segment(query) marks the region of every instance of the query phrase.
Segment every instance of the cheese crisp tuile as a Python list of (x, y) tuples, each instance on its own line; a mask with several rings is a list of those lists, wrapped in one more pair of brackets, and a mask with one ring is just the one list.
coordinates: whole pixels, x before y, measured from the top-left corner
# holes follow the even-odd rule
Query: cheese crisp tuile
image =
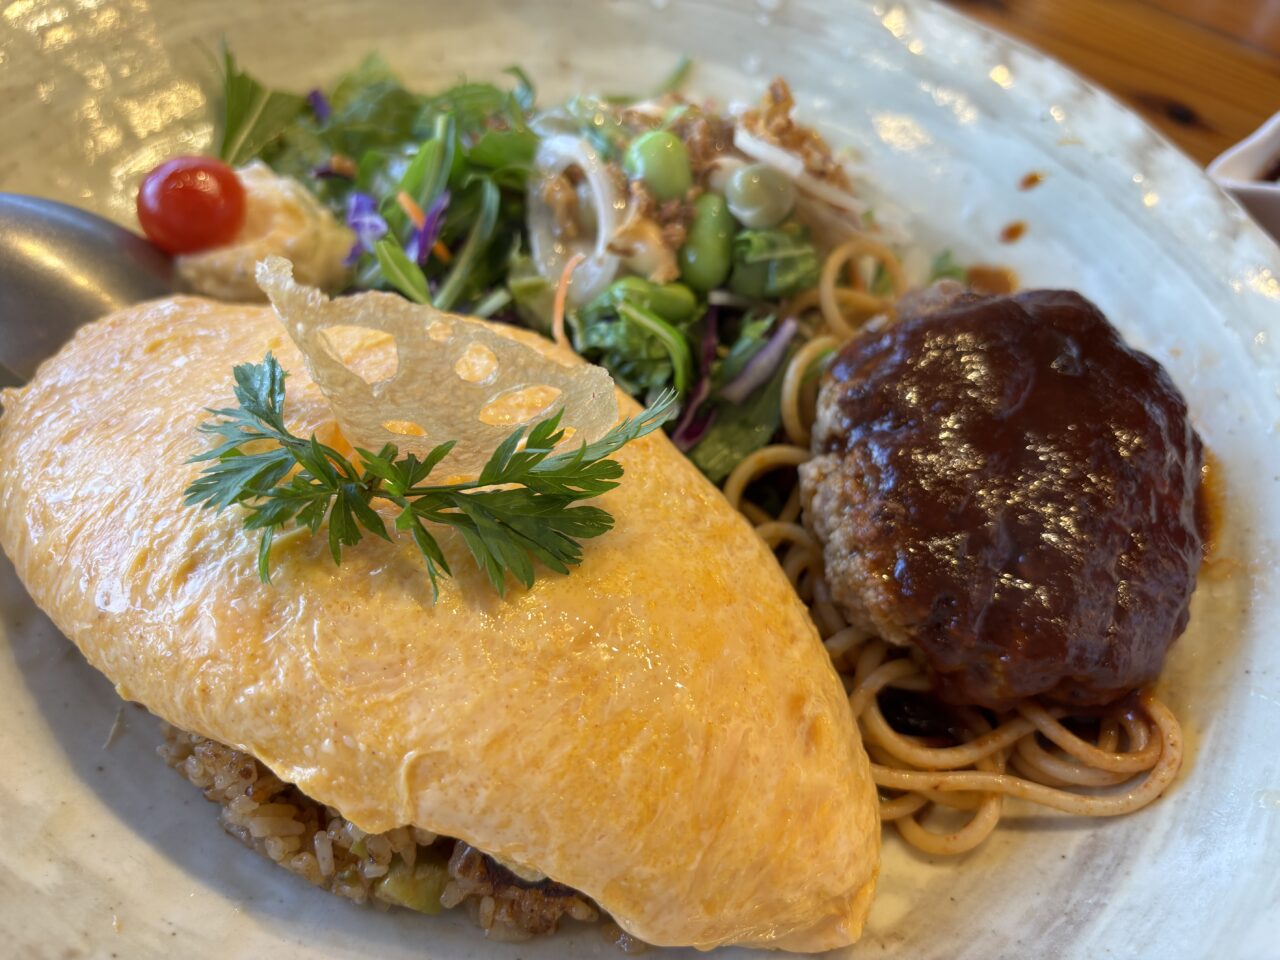
[[(814, 951), (843, 946), (859, 937), (879, 867), (876, 789), (841, 686), (803, 605), (763, 541), (660, 431), (631, 442), (615, 455), (626, 469), (622, 484), (597, 500), (617, 521), (611, 533), (587, 543), (581, 567), (497, 597), (453, 530), (440, 530), (440, 543), (455, 567), (436, 604), (413, 543), (366, 538), (335, 567), (322, 537), (282, 537), (274, 548), (272, 585), (258, 582), (254, 542), (234, 509), (220, 514), (182, 504), (206, 439), (196, 429), (212, 409), (230, 404), (231, 368), (273, 351), (288, 372), (288, 426), (299, 435), (339, 436), (329, 404), (271, 309), (182, 297), (138, 305), (87, 326), (23, 388), (4, 392), (0, 431), (0, 542), (36, 602), (120, 692), (177, 726), (241, 749), (370, 832), (408, 824), (455, 838), (584, 892), (640, 940), (659, 945), (744, 945)], [(568, 375), (588, 368), (569, 352), (525, 331), (484, 322), (485, 341), (502, 360), (508, 343), (551, 360)], [(335, 352), (357, 370), (385, 346), (385, 333), (334, 330)], [(342, 307), (365, 328), (400, 300), (369, 293)], [(285, 316), (314, 297), (280, 278), (272, 290)], [(456, 372), (437, 370), (434, 399), (443, 404), (458, 390)], [(639, 408), (619, 393), (624, 415)]]

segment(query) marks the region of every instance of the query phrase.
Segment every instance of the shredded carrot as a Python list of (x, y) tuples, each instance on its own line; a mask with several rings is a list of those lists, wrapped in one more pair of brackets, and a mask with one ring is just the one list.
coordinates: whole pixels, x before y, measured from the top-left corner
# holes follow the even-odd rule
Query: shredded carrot
[(397, 195), (397, 202), (413, 224), (415, 228), (421, 229), (425, 223), (425, 215), (420, 206), (404, 191), (400, 191)]
[(569, 345), (565, 329), (565, 317), (567, 296), (573, 273), (586, 259), (585, 255), (580, 252), (575, 254), (566, 262), (557, 286), (554, 300), (552, 330), (553, 340), (559, 345)]
[(432, 253), (441, 261), (446, 264), (452, 261), (452, 255), (450, 250), (444, 245), (442, 241), (437, 240), (432, 247)]
[(354, 177), (357, 172), (357, 166), (354, 160), (350, 157), (346, 155), (338, 153), (333, 153), (329, 160), (329, 168), (339, 175), (350, 177)]

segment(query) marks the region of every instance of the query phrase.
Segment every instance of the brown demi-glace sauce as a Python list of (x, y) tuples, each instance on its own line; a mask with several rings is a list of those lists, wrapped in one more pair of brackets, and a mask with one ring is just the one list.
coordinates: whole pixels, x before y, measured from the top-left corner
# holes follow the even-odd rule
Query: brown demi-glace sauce
[(1027, 225), (1024, 221), (1014, 221), (1005, 226), (1000, 233), (1000, 241), (1007, 244), (1015, 242), (1021, 238), (1026, 233)]
[(1240, 565), (1238, 560), (1222, 553), (1220, 541), (1226, 511), (1225, 483), (1221, 465), (1214, 455), (1206, 449), (1201, 474), (1201, 481), (1196, 504), (1196, 516), (1204, 537), (1201, 572), (1201, 578), (1221, 579), (1236, 571)]
[(1201, 483), (1197, 498), (1196, 507), (1197, 520), (1204, 531), (1204, 540), (1203, 551), (1205, 558), (1209, 557), (1214, 549), (1221, 524), (1223, 509), (1220, 466), (1207, 448), (1204, 452), (1204, 460), (1201, 470)]
[(996, 295), (1013, 294), (1019, 287), (1019, 279), (1013, 270), (999, 266), (976, 264), (967, 269), (965, 279), (966, 286), (977, 293)]
[(832, 596), (879, 634), (919, 650), (942, 699), (1004, 710), (1024, 697), (1040, 695), (1075, 708), (1109, 704), (1157, 678), (1168, 646), (1184, 630), (1204, 540), (1199, 497), (1203, 449), (1176, 386), (1155, 360), (1128, 347), (1098, 309), (1075, 292), (1038, 290), (1003, 298), (961, 294), (950, 306), (928, 315), (906, 317), (886, 333), (855, 339), (836, 356), (820, 399), (809, 515), (824, 540)]

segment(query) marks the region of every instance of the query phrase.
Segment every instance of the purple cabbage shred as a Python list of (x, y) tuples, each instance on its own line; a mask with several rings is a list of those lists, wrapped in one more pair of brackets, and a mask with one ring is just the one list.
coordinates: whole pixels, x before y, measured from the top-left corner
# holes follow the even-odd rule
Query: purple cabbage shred
[(798, 325), (795, 318), (787, 317), (777, 328), (770, 338), (756, 353), (737, 376), (720, 391), (721, 398), (733, 404), (741, 404), (768, 382), (785, 358), (787, 348), (796, 333)]
[(706, 315), (702, 343), (700, 377), (685, 406), (681, 417), (671, 435), (672, 442), (683, 452), (687, 452), (700, 441), (715, 421), (717, 412), (714, 408), (700, 415), (700, 409), (709, 397), (711, 390), (711, 369), (715, 359), (718, 342), (718, 308), (712, 305)]

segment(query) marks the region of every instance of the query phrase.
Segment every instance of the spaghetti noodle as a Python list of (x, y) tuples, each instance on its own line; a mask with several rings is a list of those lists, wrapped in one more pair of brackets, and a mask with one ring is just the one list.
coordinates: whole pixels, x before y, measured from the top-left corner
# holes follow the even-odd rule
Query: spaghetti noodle
[[(974, 849), (992, 833), (1003, 815), (1005, 797), (1014, 797), (1077, 816), (1115, 816), (1139, 810), (1159, 797), (1178, 773), (1183, 753), (1181, 729), (1174, 714), (1149, 689), (1116, 705), (1100, 717), (1078, 718), (1097, 728), (1092, 736), (1082, 737), (1065, 725), (1066, 709), (1026, 699), (1009, 713), (995, 716), (975, 708), (949, 708), (953, 743), (941, 743), (896, 731), (886, 718), (879, 697), (890, 689), (927, 694), (932, 685), (915, 659), (850, 625), (832, 599), (824, 578), (822, 544), (800, 521), (799, 484), (776, 516), (745, 498), (747, 489), (759, 478), (774, 471), (793, 471), (808, 458), (820, 370), (839, 344), (876, 318), (893, 319), (893, 300), (869, 293), (864, 278), (868, 259), (888, 276), (895, 297), (907, 292), (902, 267), (893, 252), (871, 237), (857, 236), (831, 251), (823, 266), (817, 291), (807, 291), (789, 305), (795, 315), (818, 314), (805, 343), (792, 355), (782, 383), (781, 418), (786, 442), (764, 447), (739, 462), (724, 484), (724, 495), (751, 520), (810, 609), (824, 643), (844, 683), (872, 763), (873, 778), (881, 791), (881, 821), (893, 823), (907, 843), (931, 855), (956, 855)], [(960, 811), (964, 821), (956, 829), (936, 828), (932, 811)]]

